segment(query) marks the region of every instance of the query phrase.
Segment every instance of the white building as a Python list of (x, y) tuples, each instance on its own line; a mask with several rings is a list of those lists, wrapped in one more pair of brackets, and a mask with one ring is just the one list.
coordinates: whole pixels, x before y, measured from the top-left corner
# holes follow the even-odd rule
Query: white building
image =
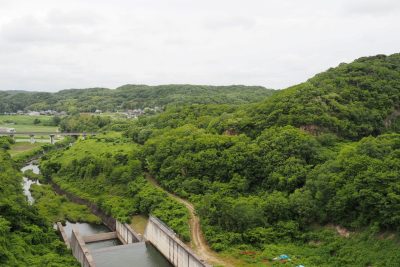
[(15, 128), (0, 128), (0, 132), (15, 133), (15, 131), (16, 133)]

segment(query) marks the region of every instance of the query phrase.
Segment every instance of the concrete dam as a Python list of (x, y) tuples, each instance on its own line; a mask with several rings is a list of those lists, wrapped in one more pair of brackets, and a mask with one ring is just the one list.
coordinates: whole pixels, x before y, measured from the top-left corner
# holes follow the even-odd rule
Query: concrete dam
[[(60, 222), (54, 225), (58, 230), (67, 247), (71, 249), (73, 256), (85, 267), (126, 267), (130, 266), (151, 267), (168, 267), (172, 266), (183, 267), (210, 267), (201, 259), (187, 246), (182, 242), (172, 230), (156, 217), (150, 216), (144, 230), (143, 235), (137, 233), (128, 224), (119, 222), (113, 218), (106, 215), (94, 205), (90, 203), (61, 190), (56, 184), (52, 184), (54, 192), (61, 195), (65, 195), (76, 203), (87, 205), (91, 211), (102, 219), (103, 224), (78, 223), (74, 223), (67, 221), (64, 227)], [(22, 184), (26, 198), (30, 205), (33, 205), (35, 200), (32, 196), (30, 190), (31, 183), (41, 185), (38, 181), (24, 177)], [(39, 166), (31, 162), (21, 169), (22, 173), (26, 170), (31, 170), (36, 174), (40, 173)]]
[[(130, 266), (128, 265), (145, 267), (150, 266), (201, 267), (211, 267), (201, 259), (187, 246), (180, 240), (172, 230), (156, 217), (150, 216), (143, 236), (137, 233), (127, 224), (116, 221), (114, 231), (110, 232), (87, 235), (82, 235), (77, 228), (73, 229), (68, 236), (61, 223), (57, 223), (57, 227), (67, 246), (70, 247), (75, 258), (80, 262), (82, 267), (106, 267), (110, 266), (117, 267)], [(116, 239), (120, 242), (118, 245), (100, 248), (90, 248), (91, 243), (103, 241)]]

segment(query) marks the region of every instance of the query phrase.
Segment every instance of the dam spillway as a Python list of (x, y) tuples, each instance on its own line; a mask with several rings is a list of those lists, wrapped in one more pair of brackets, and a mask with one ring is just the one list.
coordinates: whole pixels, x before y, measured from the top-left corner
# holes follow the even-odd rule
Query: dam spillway
[[(73, 223), (66, 221), (65, 227), (58, 223), (55, 226), (60, 232), (67, 246), (71, 248), (74, 255), (83, 267), (127, 267), (131, 266), (152, 267), (168, 267), (172, 266), (181, 267), (209, 267), (206, 263), (198, 257), (182, 242), (172, 230), (156, 217), (150, 216), (143, 237), (131, 229), (129, 225), (121, 223), (114, 219), (115, 223), (110, 226), (86, 223)], [(39, 181), (34, 180), (24, 177), (23, 182), (24, 193), (29, 203), (34, 205), (34, 199), (30, 192), (30, 187), (33, 183), (40, 185)], [(38, 175), (40, 171), (37, 164), (30, 163), (21, 169), (22, 173), (26, 170), (31, 170)]]
[(167, 266), (172, 266), (160, 252), (152, 245), (148, 243), (144, 242), (135, 243), (119, 246), (106, 248), (94, 250), (92, 253), (92, 256), (97, 267), (110, 267), (108, 266), (119, 267), (129, 266), (154, 267), (158, 266), (162, 267)]
[[(74, 256), (76, 257), (83, 267), (102, 267), (111, 266), (116, 267), (137, 266), (148, 267), (152, 266), (157, 267), (171, 266), (182, 267), (210, 267), (187, 246), (182, 242), (172, 230), (156, 217), (150, 216), (144, 233), (143, 238), (132, 230), (129, 225), (116, 221), (116, 231), (108, 234), (101, 233), (96, 235), (84, 236), (80, 234), (78, 229), (73, 229), (70, 240), (66, 241), (71, 248)], [(99, 248), (88, 247), (87, 241), (91, 241), (105, 239), (109, 239), (111, 235), (117, 237), (123, 245)], [(60, 232), (65, 236), (63, 227), (58, 223)]]
[(66, 226), (67, 230), (59, 223), (57, 224), (59, 232), (64, 236), (68, 238), (63, 240), (70, 247), (75, 258), (80, 262), (82, 267), (109, 267), (107, 266), (120, 267), (138, 266), (145, 267), (168, 267), (173, 266), (151, 243), (142, 241), (140, 237), (127, 224), (123, 224), (117, 221), (116, 224), (116, 231), (113, 232), (109, 230), (105, 232), (97, 227), (93, 229), (87, 226), (83, 227), (84, 233), (80, 232), (78, 227), (71, 223)]

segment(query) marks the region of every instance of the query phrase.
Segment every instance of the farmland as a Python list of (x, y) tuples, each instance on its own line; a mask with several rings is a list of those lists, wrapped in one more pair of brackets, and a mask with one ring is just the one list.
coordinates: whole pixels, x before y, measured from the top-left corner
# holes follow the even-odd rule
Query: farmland
[(14, 128), (18, 132), (30, 131), (35, 132), (56, 132), (58, 129), (58, 125), (57, 127), (53, 116), (48, 116), (42, 115), (38, 116), (20, 115), (0, 115), (0, 128)]

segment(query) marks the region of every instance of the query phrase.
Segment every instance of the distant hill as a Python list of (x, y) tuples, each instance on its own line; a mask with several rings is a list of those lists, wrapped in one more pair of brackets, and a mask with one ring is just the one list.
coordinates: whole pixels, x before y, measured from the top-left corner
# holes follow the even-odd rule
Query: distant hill
[(287, 89), (279, 91), (271, 97), (260, 103), (253, 105), (243, 113), (249, 116), (241, 120), (242, 125), (236, 125), (240, 130), (256, 135), (264, 129), (273, 126), (292, 125), (303, 129), (314, 134), (325, 132), (332, 132), (345, 138), (358, 139), (365, 136), (376, 135), (386, 132), (400, 130), (400, 54), (394, 54), (389, 56), (381, 55), (360, 58), (349, 64), (342, 64), (325, 72), (319, 74), (305, 82)]
[(50, 109), (55, 110), (72, 112), (76, 111), (83, 112), (93, 112), (97, 109), (104, 111), (110, 111), (169, 105), (195, 104), (236, 104), (253, 103), (272, 95), (275, 91), (258, 86), (244, 86), (240, 85), (224, 86), (180, 85), (162, 85), (158, 86), (136, 85), (125, 85), (115, 89), (100, 88), (80, 89), (73, 89), (63, 90), (56, 93), (31, 92), (13, 91), (0, 91), (0, 112), (15, 112), (18, 110), (46, 110)]

